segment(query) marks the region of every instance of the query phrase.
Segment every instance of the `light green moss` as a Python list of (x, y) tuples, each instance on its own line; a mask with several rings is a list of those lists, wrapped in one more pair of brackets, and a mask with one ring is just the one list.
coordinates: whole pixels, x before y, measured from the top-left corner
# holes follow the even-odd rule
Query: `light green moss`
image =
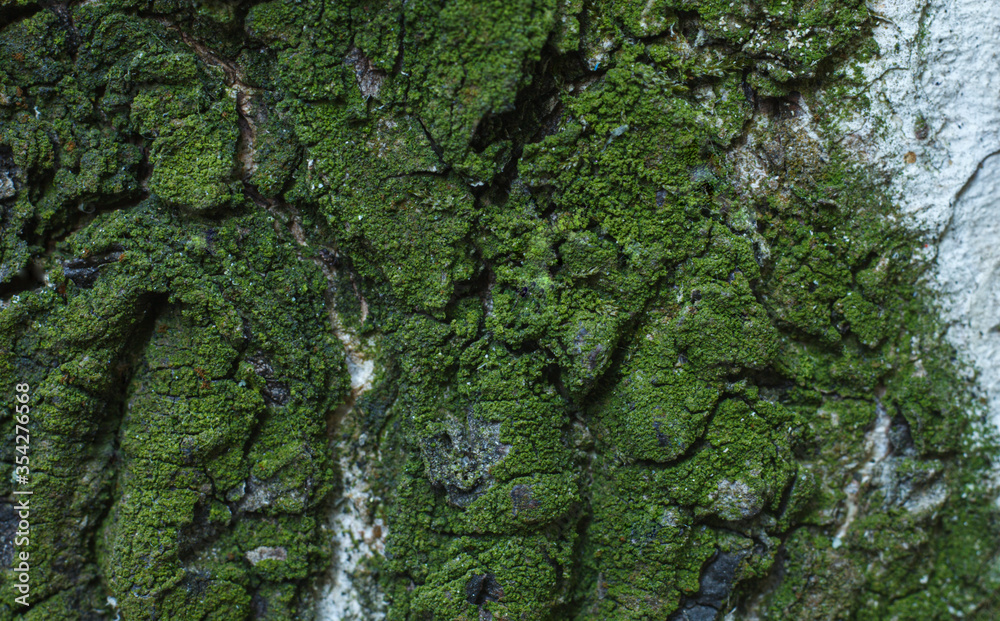
[[(788, 117), (800, 92), (831, 136), (839, 107), (855, 85), (846, 56), (870, 53), (864, 3), (690, 1), (493, 3), (139, 2), (110, 0), (71, 7), (72, 26), (54, 9), (29, 13), (0, 30), (0, 145), (10, 148), (17, 195), (4, 205), (0, 283), (34, 261), (54, 285), (21, 292), (0, 311), (0, 378), (37, 387), (38, 511), (56, 520), (37, 536), (37, 615), (66, 618), (66, 610), (102, 607), (110, 590), (126, 618), (301, 618), (332, 554), (323, 525), (336, 483), (331, 434), (350, 464), (355, 445), (388, 533), (384, 558), (366, 560), (358, 574), (380, 582), (391, 619), (666, 619), (705, 597), (704, 580), (721, 580), (733, 607), (756, 601), (765, 618), (944, 618), (992, 599), (997, 579), (991, 509), (980, 481), (985, 449), (967, 443), (974, 414), (918, 283), (912, 240), (877, 186), (833, 143), (783, 150), (798, 139)], [(892, 421), (891, 487), (860, 489), (861, 513), (836, 548), (831, 542), (879, 407)], [(330, 304), (361, 339), (377, 338), (378, 383), (339, 421), (348, 388), (343, 347), (329, 324)], [(733, 184), (732, 151), (742, 146), (768, 165), (778, 186), (757, 192)], [(940, 490), (950, 503), (939, 512), (910, 511), (902, 490)], [(717, 559), (732, 560), (731, 572), (712, 578)]]

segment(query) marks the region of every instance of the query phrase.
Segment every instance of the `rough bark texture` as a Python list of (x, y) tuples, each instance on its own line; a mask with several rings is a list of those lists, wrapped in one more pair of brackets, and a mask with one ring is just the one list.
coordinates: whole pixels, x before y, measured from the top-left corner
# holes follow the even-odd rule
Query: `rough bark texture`
[[(17, 0), (0, 10), (0, 386), (30, 385), (30, 481), (17, 481), (14, 408), (0, 414), (0, 566), (14, 568), (19, 551), (31, 552), (31, 607), (17, 603), (12, 570), (0, 579), (0, 619), (318, 619), (512, 620), (909, 619), (996, 618), (1000, 536), (991, 461), (998, 448), (973, 376), (948, 341), (925, 277), (931, 267), (921, 232), (904, 221), (887, 169), (861, 154), (857, 118), (878, 124), (871, 68), (890, 54), (872, 32), (885, 18), (858, 0), (472, 0), (203, 2), (183, 0), (88, 0), (66, 3)], [(17, 489), (32, 490), (30, 546), (15, 547)]]

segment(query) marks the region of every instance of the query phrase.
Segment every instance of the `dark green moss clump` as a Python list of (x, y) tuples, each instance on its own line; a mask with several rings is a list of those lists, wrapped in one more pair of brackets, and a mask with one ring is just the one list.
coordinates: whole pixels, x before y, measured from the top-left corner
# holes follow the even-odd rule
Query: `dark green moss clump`
[[(328, 521), (341, 492), (336, 461), (366, 477), (368, 515), (379, 518), (377, 553), (351, 571), (370, 619), (711, 619), (730, 612), (770, 619), (950, 619), (960, 614), (990, 618), (997, 585), (997, 517), (985, 479), (990, 443), (921, 287), (917, 245), (872, 177), (832, 140), (814, 139), (809, 125), (830, 137), (852, 83), (849, 61), (872, 53), (864, 2), (665, 0), (634, 2), (194, 2), (105, 0), (63, 6), (22, 3), (0, 22), (0, 381), (32, 385), (33, 617), (44, 618), (206, 619), (309, 619), (335, 552)], [(373, 387), (348, 384), (359, 348), (377, 367)], [(8, 571), (0, 588), (0, 620), (21, 614)], [(5, 493), (10, 499), (14, 442), (0, 452)], [(2, 432), (12, 438), (15, 421), (4, 413)]]

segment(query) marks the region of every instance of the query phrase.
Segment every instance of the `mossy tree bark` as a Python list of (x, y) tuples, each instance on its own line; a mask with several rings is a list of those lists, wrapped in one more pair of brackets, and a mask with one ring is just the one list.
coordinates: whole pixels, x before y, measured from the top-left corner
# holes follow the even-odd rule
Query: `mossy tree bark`
[[(62, 3), (15, 0), (0, 10), (0, 387), (30, 386), (30, 448), (18, 452), (13, 408), (3, 410), (0, 618), (244, 619), (944, 619), (996, 615), (998, 530), (989, 469), (995, 444), (955, 353), (942, 339), (917, 234), (903, 224), (881, 176), (864, 167), (842, 128), (845, 119), (870, 114), (861, 64), (879, 55), (870, 32), (879, 19), (859, 0), (799, 0), (733, 3), (714, 0), (443, 0), (215, 2), (104, 0)], [(30, 543), (18, 543), (18, 490), (31, 490)], [(17, 601), (19, 553), (30, 553), (30, 608)], [(30, 457), (30, 477), (18, 480), (18, 455)]]

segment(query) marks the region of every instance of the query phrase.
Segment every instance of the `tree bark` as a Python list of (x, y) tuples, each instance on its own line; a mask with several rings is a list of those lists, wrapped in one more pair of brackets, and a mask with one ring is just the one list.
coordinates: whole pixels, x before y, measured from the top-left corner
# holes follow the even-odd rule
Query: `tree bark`
[(1000, 390), (994, 155), (998, 152), (1000, 11), (964, 0), (790, 0), (786, 2), (509, 0), (256, 1), (88, 0), (67, 3), (14, 0), (0, 9), (0, 383), (8, 398), (0, 419), (0, 619), (31, 619), (616, 620), (995, 618), (1000, 545), (994, 466)]

